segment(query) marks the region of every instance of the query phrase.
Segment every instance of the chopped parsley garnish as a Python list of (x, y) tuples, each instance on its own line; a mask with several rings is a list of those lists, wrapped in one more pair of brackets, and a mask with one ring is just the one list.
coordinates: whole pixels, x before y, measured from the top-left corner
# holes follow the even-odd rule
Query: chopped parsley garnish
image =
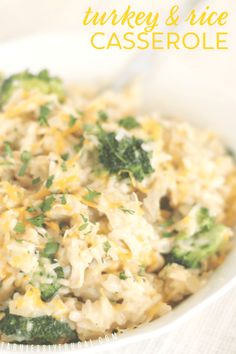
[(105, 243), (104, 241), (103, 248), (105, 253), (107, 253), (111, 247), (110, 243), (108, 242), (110, 241), (106, 241)]
[(131, 130), (135, 128), (140, 127), (140, 125), (137, 120), (133, 117), (131, 116), (129, 116), (119, 120), (118, 122), (119, 126), (120, 126), (128, 130)]
[(13, 158), (13, 152), (12, 150), (9, 142), (4, 142), (4, 155), (6, 156), (10, 156), (8, 157)]
[(173, 219), (169, 218), (171, 219), (168, 219), (160, 225), (163, 227), (167, 227), (173, 225), (174, 222)]
[(105, 132), (100, 126), (100, 132), (98, 136), (100, 144), (98, 148), (99, 157), (99, 161), (107, 171), (111, 174), (118, 174), (121, 178), (125, 178), (129, 177), (129, 172), (133, 175), (136, 180), (141, 181), (148, 175), (154, 172), (150, 162), (150, 154), (142, 148), (144, 141), (135, 137), (125, 137), (120, 140), (116, 140), (116, 132)]
[(63, 194), (60, 199), (61, 199), (61, 202), (64, 206), (67, 202), (65, 195)]
[(78, 139), (81, 141), (77, 144), (73, 146), (75, 147), (73, 147), (75, 152), (77, 153), (82, 149), (84, 141), (84, 137), (82, 136)]
[(52, 176), (49, 176), (46, 182), (46, 188), (50, 188), (52, 186), (54, 178), (54, 175), (50, 175)]
[(139, 277), (140, 275), (141, 277), (145, 275), (145, 271), (146, 267), (144, 265), (140, 265), (138, 273)]
[(131, 209), (123, 208), (125, 207), (120, 207), (119, 209), (125, 213), (132, 215), (135, 214), (135, 211)]
[(48, 105), (44, 105), (40, 107), (39, 118), (38, 116), (38, 121), (41, 126), (49, 126), (48, 122), (48, 118), (51, 112), (50, 107), (49, 109)]
[(64, 161), (67, 161), (69, 158), (69, 153), (64, 153), (66, 154), (62, 154), (61, 157)]
[(63, 172), (66, 172), (67, 170), (66, 162), (64, 160), (61, 165), (61, 168)]
[(14, 230), (16, 233), (20, 233), (21, 234), (25, 232), (25, 225), (21, 222), (17, 222), (14, 228)]
[(102, 110), (98, 112), (99, 121), (104, 122), (106, 122), (108, 119), (108, 115), (104, 110), (103, 112)]
[(79, 228), (79, 231), (82, 231), (86, 229), (87, 228), (89, 224), (87, 223), (82, 224)]
[(32, 157), (31, 153), (28, 151), (23, 151), (20, 157), (21, 159), (22, 164), (18, 173), (18, 176), (24, 176), (30, 161)]
[(96, 199), (99, 195), (100, 197), (101, 193), (94, 190), (92, 190), (88, 188), (87, 187), (87, 192), (88, 190), (87, 195), (86, 193), (83, 197), (84, 200), (89, 201), (94, 201), (94, 199)]
[(84, 114), (84, 112), (78, 109), (76, 109), (76, 111), (78, 115), (83, 116)]
[(33, 207), (27, 207), (27, 211), (31, 213), (37, 211), (37, 208)]
[(70, 115), (69, 126), (70, 128), (74, 126), (77, 120), (73, 115)]
[(95, 135), (99, 134), (99, 133), (102, 129), (101, 124), (100, 126), (100, 122), (95, 123), (97, 124), (90, 123), (86, 123), (83, 125), (83, 129), (84, 133), (85, 135), (85, 133), (89, 135)]
[(50, 196), (45, 199), (44, 200), (40, 206), (40, 208), (42, 212), (46, 212), (50, 210), (51, 209), (53, 204), (55, 201), (56, 200), (54, 196)]
[(51, 241), (51, 242), (46, 243), (46, 244), (42, 253), (42, 257), (43, 256), (47, 258), (53, 258), (58, 250), (59, 249), (59, 245), (58, 242)]
[(85, 216), (82, 214), (81, 215), (82, 219), (84, 223), (79, 227), (79, 231), (83, 231), (84, 230), (89, 226), (89, 219)]
[(175, 232), (170, 232), (164, 231), (162, 234), (163, 237), (165, 238), (169, 238), (174, 236), (175, 234)]
[(39, 183), (40, 181), (40, 177), (36, 177), (38, 178), (34, 178), (32, 181), (32, 185), (35, 185)]
[(126, 273), (125, 275), (125, 271), (121, 271), (123, 272), (120, 272), (119, 277), (121, 280), (126, 280), (127, 278)]
[(45, 218), (43, 214), (40, 214), (40, 215), (30, 218), (27, 219), (27, 221), (28, 221), (33, 225), (38, 227), (42, 227), (45, 221)]
[(86, 224), (89, 220), (88, 217), (87, 217), (82, 214), (81, 215), (80, 213), (81, 217)]

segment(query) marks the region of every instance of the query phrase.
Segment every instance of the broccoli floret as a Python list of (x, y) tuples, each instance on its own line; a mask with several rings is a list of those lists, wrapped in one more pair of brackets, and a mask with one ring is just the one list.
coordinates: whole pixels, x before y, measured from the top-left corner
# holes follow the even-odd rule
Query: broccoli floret
[(120, 140), (116, 139), (116, 132), (110, 132), (108, 133), (103, 130), (98, 134), (100, 144), (99, 145), (99, 161), (110, 174), (118, 174), (122, 178), (127, 178), (130, 172), (136, 180), (141, 181), (146, 177), (144, 176), (150, 175), (154, 171), (151, 165), (150, 160), (150, 154), (146, 151), (143, 148), (144, 141), (140, 139), (133, 137), (124, 137)]
[(43, 316), (32, 318), (24, 317), (10, 314), (7, 310), (4, 317), (0, 322), (0, 333), (1, 333), (8, 337), (9, 341), (18, 342), (23, 342), (29, 344), (58, 344), (76, 342), (79, 340), (76, 331), (71, 329), (68, 323), (59, 321), (50, 316)]
[(55, 272), (57, 276), (57, 278), (52, 279), (53, 281), (54, 282), (50, 284), (46, 283), (40, 284), (41, 299), (44, 301), (48, 301), (52, 299), (57, 292), (61, 287), (61, 285), (58, 281), (58, 279), (60, 279), (64, 278), (64, 272), (62, 267), (57, 267), (55, 270)]
[(0, 107), (7, 103), (7, 102), (15, 90), (21, 88), (28, 90), (35, 88), (39, 89), (42, 92), (46, 94), (53, 94), (57, 95), (59, 100), (62, 101), (65, 96), (63, 87), (62, 82), (58, 77), (51, 77), (47, 70), (43, 70), (35, 75), (27, 71), (26, 71), (12, 75), (6, 79), (1, 83), (0, 90)]
[(128, 130), (132, 130), (132, 129), (140, 127), (140, 125), (138, 121), (133, 117), (132, 116), (128, 116), (128, 117), (123, 118), (118, 121), (118, 124), (122, 127)]
[(217, 252), (223, 243), (225, 239), (225, 233), (226, 227), (223, 225), (214, 225), (210, 230), (197, 233), (191, 236), (185, 234), (181, 234), (176, 237), (173, 249), (167, 258), (168, 262), (173, 263), (177, 263), (182, 265), (188, 268), (197, 268), (201, 267), (201, 262), (205, 259)]
[(52, 284), (42, 284), (40, 285), (41, 299), (44, 301), (48, 301), (53, 298), (53, 297), (60, 288), (62, 286), (58, 283), (56, 282)]
[(200, 268), (202, 261), (213, 255), (220, 249), (226, 238), (225, 236), (228, 230), (228, 228), (220, 224), (216, 224), (213, 218), (209, 214), (209, 210), (202, 207), (196, 215), (198, 228), (196, 232), (190, 235), (187, 231), (182, 231), (177, 234), (174, 240), (174, 244), (172, 250), (167, 256), (167, 261), (170, 263), (177, 263), (182, 265), (188, 268)]

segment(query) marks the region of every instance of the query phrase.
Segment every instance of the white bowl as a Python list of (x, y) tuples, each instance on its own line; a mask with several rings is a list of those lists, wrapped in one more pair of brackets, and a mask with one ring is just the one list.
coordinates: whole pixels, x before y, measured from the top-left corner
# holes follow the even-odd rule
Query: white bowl
[[(34, 70), (46, 68), (68, 80), (97, 84), (112, 77), (129, 59), (130, 55), (120, 51), (102, 51), (97, 51), (89, 46), (88, 38), (75, 33), (63, 33), (59, 34), (47, 34), (28, 37), (20, 40), (6, 43), (0, 46), (0, 70), (11, 73), (28, 68)], [(221, 134), (227, 143), (236, 149), (236, 142), (234, 138), (234, 133), (236, 129), (236, 98), (221, 84), (217, 87), (209, 83), (197, 72), (193, 72), (176, 57), (167, 56), (160, 61), (160, 65), (152, 74), (152, 85), (157, 93), (148, 104), (153, 107), (155, 105), (165, 113), (179, 115), (198, 124), (208, 126)], [(0, 344), (0, 351), (21, 352), (64, 352), (93, 353), (100, 350), (111, 349), (115, 347), (151, 337), (157, 337), (171, 330), (195, 314), (236, 285), (235, 267), (236, 261), (236, 247), (231, 252), (222, 266), (214, 272), (206, 286), (196, 294), (190, 297), (179, 305), (170, 313), (161, 318), (134, 330), (127, 331), (123, 334), (110, 336), (98, 340), (75, 344), (47, 346), (29, 346), (10, 344)]]

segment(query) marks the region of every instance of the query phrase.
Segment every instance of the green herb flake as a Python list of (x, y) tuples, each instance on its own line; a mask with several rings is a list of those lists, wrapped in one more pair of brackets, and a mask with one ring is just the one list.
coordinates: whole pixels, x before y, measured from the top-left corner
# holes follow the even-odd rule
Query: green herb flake
[(174, 223), (173, 219), (169, 218), (171, 219), (168, 219), (161, 224), (160, 226), (165, 228), (166, 227), (173, 225)]
[(41, 180), (40, 177), (36, 177), (38, 178), (34, 178), (32, 181), (32, 185), (37, 185), (40, 181)]
[(69, 158), (69, 153), (65, 153), (61, 155), (61, 158), (65, 161), (67, 161)]
[(52, 176), (49, 176), (46, 182), (46, 188), (48, 188), (48, 189), (52, 186), (54, 178), (54, 175), (50, 175)]
[(43, 256), (47, 258), (53, 258), (58, 250), (59, 248), (59, 243), (57, 242), (52, 241), (47, 243), (46, 244), (42, 253), (42, 257)]
[(139, 276), (143, 277), (145, 274), (146, 267), (144, 265), (140, 265), (138, 273)]
[(64, 160), (61, 165), (61, 168), (63, 172), (66, 172), (67, 170), (66, 162)]
[(37, 208), (33, 207), (27, 207), (27, 209), (26, 210), (31, 213), (37, 211)]
[(170, 238), (174, 236), (174, 233), (172, 232), (166, 232), (168, 231), (162, 233), (162, 237), (166, 238)]
[(109, 253), (108, 252), (111, 247), (111, 243), (110, 245), (109, 241), (105, 241), (107, 242), (104, 242), (103, 247), (105, 253)]
[(86, 193), (83, 197), (84, 200), (89, 201), (94, 201), (97, 197), (101, 195), (101, 193), (94, 190), (92, 190), (88, 188), (87, 187), (87, 192), (88, 190), (87, 195)]
[(49, 126), (48, 122), (48, 118), (51, 112), (51, 111), (48, 106), (49, 105), (44, 105), (40, 107), (39, 118), (38, 116), (38, 121), (41, 127), (42, 126)]
[(79, 116), (83, 116), (84, 114), (84, 112), (78, 109), (76, 111)]
[(71, 128), (74, 126), (77, 120), (73, 115), (70, 115), (69, 126)]
[(131, 209), (123, 208), (125, 207), (120, 207), (119, 209), (125, 213), (132, 215), (136, 214), (135, 213), (135, 211)]
[(23, 234), (25, 231), (25, 225), (21, 222), (17, 222), (14, 228), (14, 230), (16, 233)]
[(13, 158), (13, 152), (12, 150), (9, 142), (4, 142), (4, 156), (9, 156), (7, 157)]
[(54, 196), (50, 196), (45, 199), (44, 200), (40, 206), (40, 208), (42, 212), (46, 212), (50, 210), (51, 209), (53, 204), (55, 201), (56, 200)]
[(79, 227), (79, 231), (82, 231), (86, 229), (89, 225), (89, 219), (87, 217), (82, 214), (81, 213), (81, 217), (84, 223)]
[(18, 173), (18, 176), (24, 176), (30, 161), (32, 157), (31, 153), (28, 151), (23, 151), (20, 157), (21, 159), (22, 164)]
[(99, 125), (97, 124), (85, 123), (83, 126), (84, 133), (87, 133), (89, 135), (93, 135), (98, 133), (100, 129)]
[(118, 122), (119, 126), (120, 126), (126, 129), (127, 130), (131, 130), (135, 128), (140, 127), (140, 125), (136, 119), (132, 116), (129, 116), (119, 120)]
[(87, 217), (82, 214), (80, 214), (83, 221), (86, 223), (89, 221), (88, 217)]
[(99, 121), (104, 122), (106, 122), (108, 119), (108, 114), (104, 111), (101, 110), (99, 111), (98, 112)]
[(63, 194), (60, 198), (61, 202), (63, 205), (67, 204), (67, 201), (65, 195)]
[(82, 224), (79, 228), (79, 231), (82, 231), (86, 229), (87, 228), (89, 224), (87, 223)]
[(84, 141), (84, 137), (82, 136), (78, 139), (80, 140), (79, 143), (74, 145), (73, 147), (75, 152), (78, 153), (79, 153), (83, 146)]
[(27, 221), (28, 221), (33, 225), (37, 227), (43, 227), (44, 221), (45, 223), (45, 218), (43, 214), (40, 214), (40, 215), (30, 218), (27, 219)]
[(120, 272), (119, 277), (121, 280), (126, 280), (127, 278), (126, 273), (125, 275), (125, 271), (121, 271), (123, 272)]

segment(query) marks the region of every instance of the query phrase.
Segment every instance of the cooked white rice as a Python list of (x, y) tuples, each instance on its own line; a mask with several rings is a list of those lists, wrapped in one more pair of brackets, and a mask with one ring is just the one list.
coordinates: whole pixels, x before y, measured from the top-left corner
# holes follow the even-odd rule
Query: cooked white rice
[[(0, 303), (2, 311), (8, 307), (11, 314), (27, 317), (51, 316), (58, 320), (68, 322), (78, 333), (80, 340), (95, 338), (116, 330), (131, 328), (164, 315), (187, 296), (196, 292), (206, 281), (208, 273), (222, 262), (229, 246), (232, 234), (235, 187), (235, 164), (233, 158), (227, 153), (224, 145), (214, 133), (196, 128), (186, 121), (163, 119), (159, 114), (141, 115), (136, 111), (135, 100), (131, 91), (119, 93), (106, 92), (98, 96), (86, 93), (78, 88), (68, 89), (66, 99), (61, 103), (55, 94), (45, 94), (36, 89), (29, 90), (18, 88), (12, 95), (0, 113), (0, 201), (0, 282)], [(203, 261), (200, 268), (188, 268), (176, 263), (167, 263), (164, 256), (172, 250), (174, 237), (163, 237), (161, 226), (166, 220), (175, 217), (175, 230), (188, 230), (191, 234), (196, 231), (196, 212), (202, 207), (207, 208), (218, 223), (226, 223), (224, 246), (215, 254)], [(117, 141), (133, 136), (144, 141), (142, 148), (150, 155), (150, 161), (153, 171), (138, 181), (131, 173), (129, 178), (121, 178), (116, 174), (109, 174), (98, 161), (98, 151), (99, 141), (96, 135), (88, 128), (88, 124), (94, 125), (102, 117), (100, 123), (106, 132), (116, 132)], [(41, 284), (51, 284), (57, 276), (55, 271), (59, 266), (63, 268), (64, 276), (58, 279), (59, 287), (54, 296), (47, 301), (42, 300), (40, 289)], [(44, 223), (38, 226), (28, 220), (37, 216), (43, 201), (53, 195), (52, 203), (43, 213)], [(131, 130), (127, 130), (119, 124), (120, 119), (129, 116), (134, 116), (138, 125)], [(56, 242), (58, 246), (53, 258), (42, 256), (48, 242)], [(40, 107), (47, 104), (50, 109), (46, 124), (39, 124)], [(23, 151), (28, 151), (32, 155), (24, 167)], [(82, 136), (84, 140), (81, 149), (75, 147), (81, 141)], [(227, 209), (230, 200), (232, 210)], [(18, 176), (23, 164), (24, 171)], [(2, 340), (12, 340), (3, 336)]]

